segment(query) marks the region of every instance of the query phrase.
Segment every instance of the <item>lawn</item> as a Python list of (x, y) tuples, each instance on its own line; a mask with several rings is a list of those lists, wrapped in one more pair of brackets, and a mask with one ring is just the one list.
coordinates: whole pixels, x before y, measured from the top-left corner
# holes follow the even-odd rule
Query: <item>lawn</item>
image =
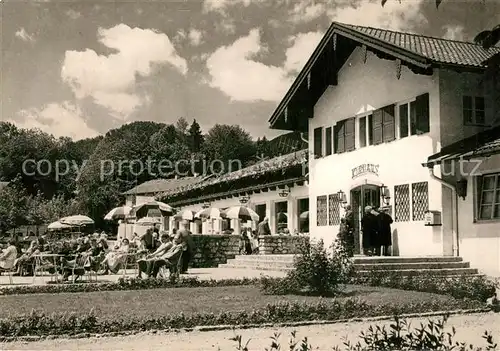
[[(326, 301), (330, 299), (307, 296), (277, 296), (263, 295), (256, 286), (234, 286), (230, 287), (192, 288), (182, 288), (124, 291), (111, 291), (84, 293), (41, 294), (0, 296), (0, 317), (28, 313), (33, 309), (42, 310), (46, 313), (63, 312), (71, 312), (84, 313), (94, 309), (99, 317), (105, 320), (115, 320), (132, 316), (136, 318), (165, 316), (182, 312), (187, 315), (194, 313), (214, 313), (240, 311), (251, 311), (272, 304), (283, 302), (314, 302)], [(449, 302), (454, 301), (451, 297), (435, 294), (375, 287), (353, 286), (348, 286), (340, 300), (355, 297), (371, 305), (388, 304), (402, 305), (411, 303), (430, 302), (442, 302), (444, 307)]]

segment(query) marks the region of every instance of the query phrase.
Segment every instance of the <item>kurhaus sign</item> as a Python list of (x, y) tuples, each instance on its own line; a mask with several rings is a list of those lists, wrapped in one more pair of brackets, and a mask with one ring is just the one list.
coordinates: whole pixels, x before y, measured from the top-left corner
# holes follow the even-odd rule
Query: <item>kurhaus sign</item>
[(379, 165), (371, 164), (362, 164), (352, 169), (352, 179), (354, 179), (364, 174), (369, 173), (375, 174), (377, 177), (379, 174)]

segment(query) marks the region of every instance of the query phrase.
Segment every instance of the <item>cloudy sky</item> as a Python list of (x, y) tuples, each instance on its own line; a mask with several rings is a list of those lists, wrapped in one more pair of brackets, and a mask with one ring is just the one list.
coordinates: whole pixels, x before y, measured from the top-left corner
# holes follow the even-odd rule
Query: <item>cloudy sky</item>
[(205, 131), (215, 123), (239, 124), (254, 136), (276, 136), (277, 132), (268, 130), (268, 118), (332, 21), (405, 31), (460, 40), (471, 40), (477, 32), (500, 23), (500, 0), (444, 0), (438, 11), (432, 0), (391, 0), (382, 8), (379, 0), (199, 0), (114, 2), (106, 1), (25, 2), (4, 0), (0, 6), (1, 24), (1, 120), (10, 121), (21, 127), (36, 127), (58, 136), (68, 136), (78, 139), (94, 136), (133, 121), (144, 120), (173, 123), (181, 116), (191, 121), (195, 118)]

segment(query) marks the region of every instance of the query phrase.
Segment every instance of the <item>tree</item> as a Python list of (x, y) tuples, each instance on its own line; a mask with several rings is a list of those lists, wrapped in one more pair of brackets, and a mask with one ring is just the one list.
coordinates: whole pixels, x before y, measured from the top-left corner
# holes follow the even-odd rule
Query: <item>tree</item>
[(205, 138), (202, 150), (207, 159), (207, 166), (214, 172), (218, 173), (222, 172), (235, 171), (238, 163), (242, 166), (246, 166), (255, 155), (256, 149), (255, 144), (249, 134), (238, 125), (223, 125), (217, 124), (211, 128)]
[(177, 121), (176, 123), (176, 127), (179, 132), (183, 135), (186, 135), (189, 125), (187, 121), (184, 117), (180, 117)]
[(0, 190), (0, 234), (2, 234), (9, 230), (20, 226), (26, 224), (27, 202), (27, 194), (23, 187), (22, 181), (20, 176), (18, 176), (7, 185)]
[(201, 148), (203, 141), (203, 137), (200, 126), (197, 122), (195, 118), (188, 130), (189, 144), (191, 152), (198, 153), (201, 149)]

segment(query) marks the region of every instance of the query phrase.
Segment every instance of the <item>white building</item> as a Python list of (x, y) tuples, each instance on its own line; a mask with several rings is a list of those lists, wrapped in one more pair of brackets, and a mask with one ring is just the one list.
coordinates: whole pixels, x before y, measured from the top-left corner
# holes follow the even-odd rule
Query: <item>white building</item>
[[(297, 231), (303, 233), (308, 232), (308, 220), (301, 219), (300, 215), (307, 215), (309, 208), (307, 181), (307, 149), (289, 154), (261, 161), (251, 166), (226, 174), (210, 177), (206, 179), (158, 194), (156, 198), (180, 210), (200, 211), (204, 206), (222, 209), (240, 205), (242, 198), (246, 200), (244, 204), (258, 213), (261, 221), (268, 216), (272, 234), (277, 233), (279, 229), (287, 228), (292, 233)], [(191, 231), (195, 234), (213, 234), (222, 233), (228, 227), (234, 229), (237, 235), (241, 224), (234, 220), (227, 224), (223, 221), (218, 220), (213, 222), (200, 220), (191, 223)], [(251, 224), (255, 229), (256, 223)]]
[[(337, 236), (343, 205), (340, 191), (344, 192), (347, 203), (351, 205), (358, 220), (365, 206), (387, 204), (392, 207), (393, 225), (393, 254), (405, 256), (422, 255), (462, 255), (476, 267), (488, 270), (500, 269), (498, 231), (500, 225), (490, 223), (487, 230), (489, 237), (491, 263), (463, 248), (477, 245), (481, 252), (478, 235), (472, 234), (480, 225), (456, 225), (457, 208), (452, 189), (435, 177), (441, 177), (441, 170), (436, 166), (433, 176), (428, 168), (422, 166), (430, 155), (437, 153), (445, 146), (491, 127), (499, 116), (494, 115), (493, 100), (487, 83), (480, 85), (485, 68), (483, 62), (500, 49), (485, 50), (474, 44), (364, 27), (333, 23), (270, 119), (271, 129), (298, 130), (309, 134), (310, 146), (309, 166), (310, 228), (311, 236), (330, 242)], [(424, 221), (427, 210), (436, 211), (442, 215), (442, 225), (426, 226)], [(358, 251), (361, 244), (358, 221), (357, 236)], [(459, 202), (458, 211), (466, 210)], [(468, 236), (460, 236), (465, 230)]]

